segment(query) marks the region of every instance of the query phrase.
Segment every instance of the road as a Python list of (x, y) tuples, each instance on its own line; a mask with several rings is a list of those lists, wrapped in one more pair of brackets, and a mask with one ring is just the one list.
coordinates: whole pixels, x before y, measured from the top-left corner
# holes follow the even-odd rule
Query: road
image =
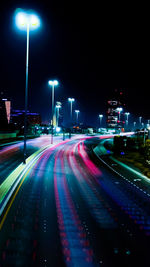
[[(92, 151), (92, 147), (98, 142), (98, 138), (90, 138), (82, 137), (63, 142), (52, 147), (47, 147), (25, 173), (8, 205), (1, 222), (0, 241), (0, 266), (52, 266), (83, 267), (102, 266), (106, 267), (121, 266), (135, 266), (136, 262), (143, 266), (149, 266), (150, 217), (149, 198), (131, 183), (121, 177), (112, 171), (96, 158)], [(43, 140), (39, 139), (42, 145)]]
[[(24, 146), (23, 141), (18, 141), (20, 142), (13, 142), (9, 144), (4, 144), (0, 146), (0, 184), (4, 181), (7, 176), (22, 162), (23, 162), (23, 148)], [(43, 135), (43, 136), (36, 138), (27, 140), (27, 157), (28, 157), (33, 153), (39, 150), (40, 148), (45, 147), (51, 143), (51, 136), (49, 135)], [(62, 138), (62, 136), (55, 136), (54, 138), (54, 142), (57, 143), (57, 142), (61, 142)]]

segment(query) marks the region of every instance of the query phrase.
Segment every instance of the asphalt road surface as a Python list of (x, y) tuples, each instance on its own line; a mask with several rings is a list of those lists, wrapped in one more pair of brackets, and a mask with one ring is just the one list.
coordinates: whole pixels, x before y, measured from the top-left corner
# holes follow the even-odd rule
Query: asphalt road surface
[[(85, 267), (100, 266), (109, 267), (138, 266), (150, 266), (149, 261), (150, 221), (150, 208), (149, 197), (133, 184), (124, 179), (109, 169), (101, 162), (96, 157), (92, 151), (92, 147), (99, 141), (95, 138), (76, 138), (69, 141), (67, 140), (45, 150), (22, 177), (22, 181), (18, 187), (15, 194), (11, 199), (4, 213), (4, 217), (0, 232), (0, 266), (48, 266), (53, 267), (57, 266), (78, 267)], [(8, 160), (11, 160), (12, 154)], [(4, 171), (3, 177), (6, 176)]]

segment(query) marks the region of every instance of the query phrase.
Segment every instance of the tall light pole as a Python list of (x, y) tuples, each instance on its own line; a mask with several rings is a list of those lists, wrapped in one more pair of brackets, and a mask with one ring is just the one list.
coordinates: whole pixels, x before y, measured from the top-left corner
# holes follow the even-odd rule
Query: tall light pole
[(51, 86), (52, 86), (52, 124), (51, 139), (51, 144), (53, 144), (53, 134), (54, 120), (54, 92), (55, 86), (59, 85), (58, 84), (58, 81), (56, 80), (51, 80), (47, 83)]
[(79, 112), (79, 110), (75, 110), (76, 116), (76, 121), (78, 125), (78, 119), (80, 110)]
[(120, 121), (120, 115), (123, 109), (120, 107), (121, 108), (117, 108), (118, 113), (119, 117), (119, 123)]
[(142, 122), (142, 117), (140, 115), (139, 119), (139, 123), (141, 128)]
[(126, 124), (128, 127), (128, 116), (131, 114), (129, 112), (125, 112), (126, 118)]
[(133, 123), (134, 130), (135, 130), (136, 124), (135, 120)]
[(58, 128), (59, 120), (59, 110), (61, 107), (61, 105), (56, 105), (57, 117), (57, 126)]
[(26, 41), (26, 73), (25, 92), (25, 107), (24, 126), (24, 146), (23, 159), (23, 163), (26, 164), (26, 148), (27, 130), (27, 116), (28, 98), (28, 76), (29, 58), (29, 34), (30, 30), (34, 30), (38, 28), (40, 25), (40, 21), (37, 15), (34, 14), (30, 11), (24, 11), (20, 9), (17, 9), (15, 13), (15, 18), (16, 26), (21, 30), (27, 31), (26, 32), (27, 36)]
[(71, 106), (69, 107), (71, 108), (70, 112), (71, 124), (72, 122), (72, 103), (76, 100), (73, 98), (68, 98), (68, 102), (69, 101)]
[(103, 115), (101, 114), (99, 115), (100, 123), (100, 129), (101, 127), (101, 126)]

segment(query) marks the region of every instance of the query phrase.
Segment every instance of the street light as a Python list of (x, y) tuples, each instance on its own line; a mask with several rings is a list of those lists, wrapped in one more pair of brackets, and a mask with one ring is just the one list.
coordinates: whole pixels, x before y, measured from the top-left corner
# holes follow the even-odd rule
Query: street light
[(76, 100), (73, 98), (68, 98), (69, 103), (70, 101), (71, 109), (70, 113), (71, 123), (72, 121), (72, 103)]
[(135, 129), (136, 123), (137, 122), (133, 122), (133, 125)]
[(101, 129), (101, 124), (103, 116), (102, 114), (99, 115), (100, 123), (100, 127)]
[(123, 112), (123, 110), (120, 106), (120, 109), (118, 106), (117, 110), (119, 115), (119, 123), (120, 121), (120, 114), (122, 110)]
[(57, 126), (58, 128), (59, 120), (59, 110), (61, 107), (61, 105), (56, 105), (57, 115)]
[(79, 110), (75, 110), (76, 116), (76, 121), (78, 125), (78, 118), (80, 110), (79, 112)]
[(142, 124), (142, 117), (140, 115), (139, 120), (140, 127)]
[(26, 48), (26, 73), (25, 92), (25, 109), (24, 128), (24, 149), (23, 156), (24, 154), (23, 163), (26, 164), (26, 148), (27, 130), (27, 115), (28, 97), (28, 76), (29, 58), (29, 34), (30, 30), (34, 30), (38, 28), (40, 25), (40, 21), (37, 15), (35, 14), (31, 11), (24, 11), (21, 9), (17, 9), (15, 13), (15, 20), (17, 28), (18, 28), (21, 30), (22, 30), (26, 31), (27, 35)]
[(53, 119), (54, 115), (54, 90), (55, 86), (59, 85), (58, 84), (58, 81), (56, 80), (51, 80), (47, 83), (51, 86), (52, 86), (52, 127), (51, 140), (51, 144), (53, 144), (53, 133), (54, 121), (54, 117)]
[(128, 116), (131, 114), (128, 112), (125, 113), (126, 117), (126, 123), (128, 127)]

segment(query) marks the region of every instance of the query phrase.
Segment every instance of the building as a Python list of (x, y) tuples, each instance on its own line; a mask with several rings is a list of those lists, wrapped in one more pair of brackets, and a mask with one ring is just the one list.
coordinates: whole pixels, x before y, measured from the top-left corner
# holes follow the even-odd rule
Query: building
[(117, 128), (118, 122), (118, 114), (117, 109), (118, 105), (118, 101), (114, 100), (110, 100), (108, 101), (107, 116), (107, 124), (109, 128)]
[(0, 130), (5, 130), (8, 126), (10, 122), (11, 106), (11, 101), (5, 98), (2, 98), (1, 96), (0, 101)]
[[(25, 112), (24, 110), (12, 110), (11, 115), (11, 122), (17, 126), (19, 128), (23, 126), (24, 126), (24, 122)], [(39, 113), (32, 113), (28, 111), (27, 112), (27, 124), (30, 125), (40, 125), (41, 123), (41, 117)]]
[[(112, 93), (108, 101), (107, 102), (107, 124), (108, 128), (124, 128), (124, 123), (125, 123), (124, 119), (124, 115), (123, 110), (125, 105), (124, 102), (124, 94), (123, 89), (115, 89)], [(117, 109), (122, 108), (122, 112)]]

